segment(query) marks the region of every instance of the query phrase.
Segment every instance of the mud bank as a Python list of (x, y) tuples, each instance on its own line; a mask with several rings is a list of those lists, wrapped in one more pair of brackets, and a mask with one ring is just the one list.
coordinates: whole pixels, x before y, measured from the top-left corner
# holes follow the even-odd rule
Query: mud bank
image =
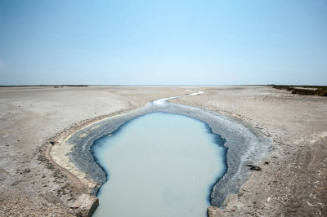
[(60, 166), (66, 169), (81, 180), (85, 185), (89, 187), (91, 195), (95, 195), (103, 183), (107, 182), (107, 176), (105, 172), (97, 162), (92, 153), (92, 146), (96, 140), (104, 136), (111, 134), (124, 124), (133, 119), (151, 112), (163, 112), (184, 115), (207, 123), (212, 132), (221, 136), (225, 139), (227, 169), (224, 176), (219, 179), (212, 187), (210, 198), (211, 205), (220, 207), (229, 193), (237, 193), (240, 187), (248, 177), (249, 172), (245, 165), (253, 164), (266, 153), (268, 145), (270, 141), (255, 132), (238, 121), (222, 115), (192, 107), (170, 103), (149, 103), (143, 108), (107, 118), (85, 127), (75, 132), (60, 144), (53, 146), (50, 154), (53, 160)]

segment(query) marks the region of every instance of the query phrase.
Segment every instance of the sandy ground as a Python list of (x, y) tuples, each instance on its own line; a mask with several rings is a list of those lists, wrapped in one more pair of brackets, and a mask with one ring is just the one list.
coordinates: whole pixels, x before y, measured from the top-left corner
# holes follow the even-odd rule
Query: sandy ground
[(0, 216), (70, 216), (69, 209), (65, 208), (60, 198), (66, 195), (72, 199), (86, 189), (75, 188), (75, 183), (50, 164), (39, 158), (39, 149), (48, 139), (69, 128), (87, 119), (144, 106), (148, 101), (180, 94), (185, 94), (185, 88), (139, 87), (86, 87), (80, 88), (76, 87), (54, 88), (0, 88), (0, 184)]
[(311, 96), (302, 96), (292, 95), (287, 92), (266, 87), (129, 87), (116, 87), (76, 87), (54, 88), (49, 87), (35, 88), (0, 88), (0, 216), (74, 216), (74, 210), (67, 206), (67, 201), (74, 201), (78, 195), (87, 191), (85, 187), (78, 185), (78, 181), (46, 160), (40, 157), (50, 138), (67, 133), (92, 121), (102, 116), (133, 109), (144, 106), (148, 102), (156, 99), (186, 94), (191, 90), (195, 91), (204, 90), (203, 94), (190, 97), (179, 98), (171, 101), (201, 108), (231, 116), (260, 131), (274, 140), (273, 147), (267, 156), (256, 164), (263, 170), (254, 172), (237, 195), (231, 195), (225, 203), (224, 216), (326, 216), (327, 188), (327, 98)]
[(259, 130), (274, 141), (272, 149), (268, 155), (256, 164), (261, 167), (263, 171), (253, 171), (253, 175), (242, 187), (238, 195), (232, 195), (226, 200), (224, 212), (226, 216), (323, 216), (327, 216), (327, 108), (327, 98), (311, 96), (304, 96), (294, 95), (268, 87), (221, 87), (217, 88), (206, 88), (205, 94), (196, 96), (192, 98), (178, 98), (176, 102), (197, 107), (231, 116)]

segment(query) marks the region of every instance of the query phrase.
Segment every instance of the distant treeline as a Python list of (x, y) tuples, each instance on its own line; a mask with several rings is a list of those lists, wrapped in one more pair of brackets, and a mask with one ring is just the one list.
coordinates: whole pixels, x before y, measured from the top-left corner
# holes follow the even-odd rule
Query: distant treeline
[(0, 85), (0, 87), (52, 87), (56, 88), (71, 87), (88, 87), (88, 85)]
[(327, 96), (327, 86), (316, 86), (304, 85), (300, 86), (296, 85), (271, 85), (273, 88), (285, 90), (289, 91), (293, 94), (306, 95), (312, 95), (323, 96)]
[(53, 85), (55, 89), (56, 88), (71, 87), (88, 87), (88, 85)]

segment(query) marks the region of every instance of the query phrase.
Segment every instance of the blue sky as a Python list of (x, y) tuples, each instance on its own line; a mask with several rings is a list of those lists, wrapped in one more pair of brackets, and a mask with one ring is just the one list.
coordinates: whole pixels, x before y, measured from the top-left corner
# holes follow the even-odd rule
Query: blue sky
[(197, 84), (214, 85), (237, 84), (306, 84), (327, 85), (327, 0), (322, 0), (240, 0), (236, 1), (200, 0), (196, 1), (188, 0), (139, 1), (135, 0), (100, 1), (48, 0), (0, 0), (0, 84), (174, 84)]

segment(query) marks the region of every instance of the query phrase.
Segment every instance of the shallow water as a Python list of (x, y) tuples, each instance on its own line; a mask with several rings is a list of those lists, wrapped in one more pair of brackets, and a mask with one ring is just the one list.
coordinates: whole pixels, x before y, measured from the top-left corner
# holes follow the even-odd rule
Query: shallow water
[(208, 199), (211, 187), (225, 171), (225, 149), (222, 145), (221, 137), (211, 133), (206, 124), (202, 122), (184, 116), (164, 113), (151, 113), (130, 121), (113, 134), (97, 140), (94, 146), (94, 153), (99, 163), (108, 173), (108, 182), (103, 185), (98, 195), (100, 204), (95, 213), (94, 217), (177, 217), (205, 217), (207, 208), (210, 205)]

